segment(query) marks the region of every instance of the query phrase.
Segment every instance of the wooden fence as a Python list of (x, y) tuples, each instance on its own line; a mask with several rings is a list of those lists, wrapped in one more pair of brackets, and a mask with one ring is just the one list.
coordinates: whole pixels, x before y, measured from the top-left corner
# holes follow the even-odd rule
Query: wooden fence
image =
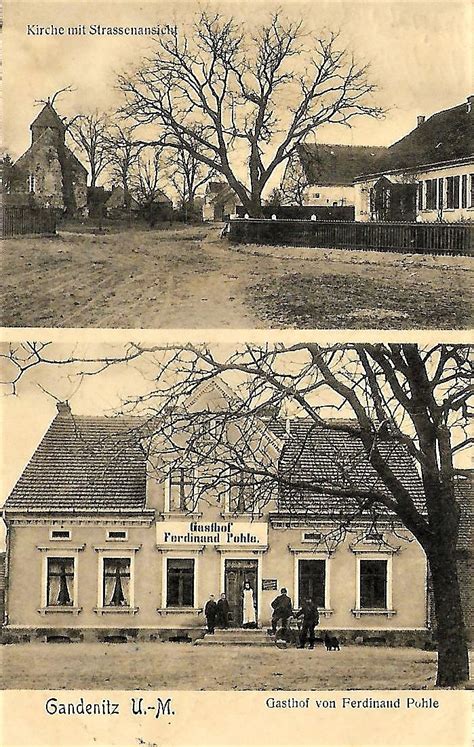
[(472, 255), (474, 247), (474, 224), (387, 223), (296, 220), (240, 219), (231, 219), (227, 234), (231, 240), (240, 243), (299, 246), (329, 248), (364, 249), (410, 253)]
[(56, 218), (55, 213), (51, 210), (39, 208), (23, 207), (4, 206), (0, 212), (1, 219), (0, 236), (6, 238), (31, 234), (54, 234), (56, 231)]

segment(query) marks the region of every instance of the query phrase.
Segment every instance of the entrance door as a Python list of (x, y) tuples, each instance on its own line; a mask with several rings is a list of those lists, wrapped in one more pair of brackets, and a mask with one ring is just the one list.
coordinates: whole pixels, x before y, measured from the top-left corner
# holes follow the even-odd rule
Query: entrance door
[(225, 591), (230, 609), (230, 627), (241, 627), (243, 622), (243, 611), (242, 592), (245, 582), (249, 582), (254, 594), (255, 605), (258, 609), (258, 587), (257, 583), (258, 575), (258, 561), (253, 559), (225, 559)]

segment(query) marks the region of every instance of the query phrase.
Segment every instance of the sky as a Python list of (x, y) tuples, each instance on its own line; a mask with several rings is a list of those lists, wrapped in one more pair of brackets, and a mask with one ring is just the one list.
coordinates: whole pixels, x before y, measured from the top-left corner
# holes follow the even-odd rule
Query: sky
[[(33, 368), (23, 376), (18, 385), (15, 397), (11, 393), (11, 388), (7, 386), (0, 387), (0, 404), (2, 475), (0, 486), (0, 507), (10, 492), (56, 414), (56, 400), (69, 401), (74, 415), (113, 415), (126, 398), (137, 397), (156, 387), (154, 380), (157, 369), (156, 360), (146, 354), (133, 362), (120, 363), (92, 376), (77, 376), (81, 372), (94, 370), (86, 364), (62, 365), (45, 365)], [(50, 359), (79, 358), (111, 358), (123, 355), (126, 346), (100, 343), (54, 343), (44, 352)], [(324, 417), (354, 417), (351, 408), (336, 411), (334, 395), (325, 388), (316, 393), (314, 403), (325, 404)], [(300, 372), (300, 367), (308, 361), (307, 355), (304, 351), (279, 358), (279, 365), (284, 365), (284, 372)], [(236, 351), (235, 345), (216, 344), (210, 347), (218, 359), (223, 360)], [(0, 359), (0, 382), (10, 381), (14, 371), (9, 362)], [(239, 374), (229, 373), (225, 381), (236, 391), (243, 380)], [(457, 456), (457, 464), (467, 466), (468, 450)], [(0, 349), (4, 353), (9, 346), (2, 343)], [(159, 353), (160, 360), (169, 353)]]
[[(206, 7), (232, 13), (242, 27), (252, 29), (267, 19), (270, 11), (282, 6), (288, 18), (303, 20), (306, 30), (339, 29), (344, 44), (355, 52), (357, 59), (371, 64), (371, 79), (378, 84), (377, 104), (388, 110), (384, 121), (355, 120), (352, 128), (330, 126), (316, 135), (320, 142), (375, 145), (389, 145), (415, 127), (417, 114), (429, 115), (462, 102), (472, 93), (472, 4), (455, 2), (356, 2), (309, 2), (258, 0), (230, 4), (211, 0)], [(196, 2), (176, 0), (172, 4), (131, 0), (126, 3), (80, 2), (26, 2), (22, 0), (6, 0), (4, 35), (4, 148), (17, 158), (28, 147), (30, 140), (29, 125), (40, 109), (34, 105), (35, 99), (44, 99), (67, 84), (76, 90), (61, 97), (57, 106), (60, 115), (70, 117), (81, 111), (113, 108), (118, 102), (120, 94), (115, 87), (117, 73), (134, 67), (150, 47), (150, 39), (88, 36), (47, 36), (28, 35), (28, 24), (75, 26), (79, 24), (128, 25), (178, 25), (178, 33), (184, 33), (198, 6)]]

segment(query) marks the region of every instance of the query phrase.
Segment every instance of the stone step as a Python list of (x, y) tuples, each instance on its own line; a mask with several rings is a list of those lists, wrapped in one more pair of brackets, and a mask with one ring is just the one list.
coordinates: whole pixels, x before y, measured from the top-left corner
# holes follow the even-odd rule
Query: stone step
[(195, 643), (198, 645), (272, 645), (272, 640), (264, 630), (252, 629), (247, 630), (243, 629), (235, 629), (231, 630), (218, 630), (213, 634), (206, 633), (204, 637), (196, 640)]
[(258, 639), (238, 638), (220, 638), (216, 639), (212, 636), (206, 637), (195, 641), (194, 645), (227, 646), (236, 646), (240, 645), (247, 646), (269, 646), (274, 645), (272, 639), (267, 637)]

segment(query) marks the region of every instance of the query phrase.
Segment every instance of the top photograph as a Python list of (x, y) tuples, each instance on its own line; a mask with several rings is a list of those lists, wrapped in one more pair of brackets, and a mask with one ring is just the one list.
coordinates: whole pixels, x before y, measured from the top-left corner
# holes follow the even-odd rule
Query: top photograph
[(29, 2), (8, 0), (4, 5), (2, 44), (1, 251), (0, 326), (14, 328), (235, 329), (465, 330), (473, 327), (474, 227), (474, 89), (472, 75), (472, 9), (468, 3), (448, 2), (219, 2)]

